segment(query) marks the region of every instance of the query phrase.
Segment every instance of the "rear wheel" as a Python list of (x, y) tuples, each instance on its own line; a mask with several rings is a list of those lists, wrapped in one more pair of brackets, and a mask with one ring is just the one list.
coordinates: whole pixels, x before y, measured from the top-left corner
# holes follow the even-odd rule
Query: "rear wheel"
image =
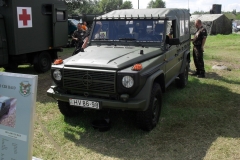
[(162, 104), (162, 93), (160, 85), (158, 83), (154, 83), (152, 89), (149, 106), (148, 107), (146, 111), (141, 111), (137, 113), (137, 123), (138, 127), (142, 129), (142, 130), (149, 131), (153, 129), (157, 124), (158, 123), (161, 112)]
[(183, 73), (179, 74), (178, 79), (175, 80), (177, 87), (182, 88), (183, 88), (187, 85), (188, 81), (188, 77), (189, 67), (189, 62), (186, 62), (185, 68)]
[(59, 101), (58, 99), (58, 106), (60, 111), (64, 116), (69, 117), (74, 117), (80, 114), (83, 110), (82, 108), (81, 108), (70, 106), (68, 102)]
[(52, 61), (51, 57), (48, 52), (41, 52), (41, 53), (35, 56), (34, 61), (34, 68), (37, 72), (41, 73), (48, 72), (46, 71), (50, 70)]

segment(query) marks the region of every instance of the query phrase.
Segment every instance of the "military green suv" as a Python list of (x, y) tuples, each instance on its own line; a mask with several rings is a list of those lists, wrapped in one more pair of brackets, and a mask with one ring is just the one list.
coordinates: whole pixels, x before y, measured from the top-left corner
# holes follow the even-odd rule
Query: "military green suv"
[(96, 18), (93, 25), (89, 39), (89, 43), (84, 52), (80, 52), (74, 56), (65, 59), (62, 64), (52, 65), (51, 72), (52, 78), (55, 83), (47, 92), (48, 96), (52, 97), (58, 101), (58, 105), (61, 112), (64, 116), (73, 116), (77, 115), (84, 109), (110, 109), (131, 110), (136, 111), (136, 118), (137, 124), (141, 129), (149, 131), (153, 129), (159, 121), (162, 105), (162, 94), (171, 83), (175, 81), (176, 85), (181, 88), (187, 85), (188, 79), (188, 73), (190, 58), (190, 44), (189, 21), (190, 15), (188, 10), (182, 9), (172, 9), (160, 8), (162, 9), (116, 10)]

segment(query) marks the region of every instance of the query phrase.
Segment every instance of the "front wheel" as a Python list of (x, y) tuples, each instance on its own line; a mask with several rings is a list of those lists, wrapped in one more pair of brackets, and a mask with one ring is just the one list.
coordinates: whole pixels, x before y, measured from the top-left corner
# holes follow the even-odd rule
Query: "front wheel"
[(137, 122), (137, 124), (139, 128), (145, 131), (151, 131), (157, 124), (158, 123), (161, 112), (162, 104), (162, 93), (160, 85), (158, 83), (154, 83), (152, 89), (149, 105), (146, 111), (141, 111), (137, 112), (137, 118), (136, 116)]
[(189, 62), (186, 62), (185, 68), (183, 73), (179, 74), (178, 78), (175, 80), (177, 87), (182, 88), (183, 88), (187, 85), (188, 81), (188, 77), (189, 67)]
[(68, 102), (59, 101), (58, 99), (58, 106), (60, 111), (64, 116), (69, 117), (74, 117), (80, 114), (83, 110), (82, 108), (81, 108), (70, 106)]

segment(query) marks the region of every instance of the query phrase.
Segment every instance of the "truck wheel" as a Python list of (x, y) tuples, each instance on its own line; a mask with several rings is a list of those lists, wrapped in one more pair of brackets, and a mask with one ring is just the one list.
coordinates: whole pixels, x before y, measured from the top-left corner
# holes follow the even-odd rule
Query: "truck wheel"
[(48, 72), (46, 71), (50, 70), (52, 61), (50, 56), (48, 52), (44, 52), (40, 53), (41, 54), (35, 56), (34, 61), (34, 68), (37, 72), (41, 73)]
[(79, 115), (83, 110), (82, 108), (74, 107), (70, 106), (68, 102), (59, 101), (58, 99), (58, 106), (60, 111), (64, 116), (69, 117), (73, 117)]
[(156, 83), (154, 83), (152, 89), (151, 93), (150, 102), (148, 107), (146, 111), (143, 111), (137, 112), (137, 118), (136, 116), (137, 122), (138, 127), (145, 131), (151, 131), (157, 124), (158, 123), (161, 112), (162, 104), (162, 93), (160, 85)]
[(189, 64), (190, 63), (186, 62), (186, 65), (183, 73), (179, 74), (178, 79), (175, 80), (177, 87), (182, 88), (183, 88), (187, 85), (188, 81), (188, 76), (189, 68)]

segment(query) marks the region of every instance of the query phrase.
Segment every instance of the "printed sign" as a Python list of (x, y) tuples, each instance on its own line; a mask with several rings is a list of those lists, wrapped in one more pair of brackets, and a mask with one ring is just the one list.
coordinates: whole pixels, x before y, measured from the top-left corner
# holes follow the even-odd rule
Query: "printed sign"
[(104, 39), (107, 38), (107, 33), (105, 32), (100, 32), (100, 39)]
[(27, 75), (11, 73), (4, 72), (0, 72), (0, 147), (0, 160), (28, 160), (32, 159), (32, 146), (33, 130), (34, 120), (35, 106), (37, 90), (37, 81), (38, 77), (34, 75)]
[(17, 14), (18, 24), (18, 28), (31, 28), (32, 26), (32, 11), (31, 7), (17, 7)]

